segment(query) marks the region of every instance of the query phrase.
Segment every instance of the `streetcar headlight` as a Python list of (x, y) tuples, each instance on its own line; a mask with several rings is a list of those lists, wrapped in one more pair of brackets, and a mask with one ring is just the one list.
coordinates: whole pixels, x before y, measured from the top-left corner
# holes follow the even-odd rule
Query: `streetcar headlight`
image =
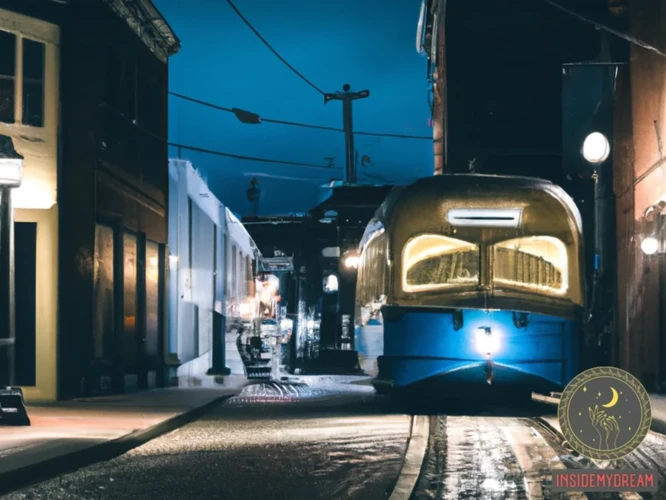
[(499, 350), (500, 345), (498, 336), (492, 332), (491, 327), (479, 327), (476, 332), (476, 347), (479, 353), (485, 355), (491, 355), (495, 353)]

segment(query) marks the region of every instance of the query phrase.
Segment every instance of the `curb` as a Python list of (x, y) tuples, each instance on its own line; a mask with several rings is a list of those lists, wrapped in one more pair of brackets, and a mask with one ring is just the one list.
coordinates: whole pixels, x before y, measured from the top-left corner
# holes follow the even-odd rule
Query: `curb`
[(411, 431), (404, 461), (396, 484), (389, 500), (408, 500), (411, 496), (416, 486), (427, 450), (430, 426), (429, 418), (427, 416), (417, 415), (412, 417)]
[(236, 395), (232, 394), (219, 397), (201, 406), (182, 413), (148, 428), (132, 432), (121, 437), (97, 444), (87, 448), (59, 456), (0, 474), (0, 496), (53, 478), (62, 475), (74, 472), (79, 469), (96, 463), (113, 459), (156, 438), (173, 431), (192, 422), (223, 401)]

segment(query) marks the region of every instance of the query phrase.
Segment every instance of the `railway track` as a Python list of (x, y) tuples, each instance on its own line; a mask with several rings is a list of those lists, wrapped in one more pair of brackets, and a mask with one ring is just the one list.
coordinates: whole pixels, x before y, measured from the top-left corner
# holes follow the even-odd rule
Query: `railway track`
[[(666, 498), (666, 491), (652, 495), (631, 493), (598, 494), (558, 493), (551, 491), (552, 471), (556, 469), (578, 469), (608, 465), (591, 462), (570, 450), (552, 419), (539, 417), (449, 416), (430, 416), (430, 435), (419, 478), (410, 499), (416, 500), (433, 499), (437, 500), (470, 499), (591, 499), (615, 499), (632, 500), (644, 498)], [(632, 454), (612, 465), (618, 468), (649, 468), (658, 471), (662, 477), (666, 477), (666, 438), (651, 432), (644, 444)]]

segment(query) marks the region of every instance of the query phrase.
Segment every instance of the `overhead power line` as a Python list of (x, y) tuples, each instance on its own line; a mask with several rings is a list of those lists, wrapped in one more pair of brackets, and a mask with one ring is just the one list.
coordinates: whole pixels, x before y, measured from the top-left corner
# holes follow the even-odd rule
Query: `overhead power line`
[(104, 108), (126, 120), (138, 130), (169, 146), (181, 149), (241, 160), (285, 165), (303, 167), (322, 169), (333, 171), (342, 169), (340, 167), (333, 167), (329, 166), (282, 160), (241, 155), (213, 150), (184, 144), (170, 142), (165, 138), (158, 135), (142, 127), (132, 119), (125, 114), (103, 103), (99, 106)]
[[(261, 117), (261, 122), (271, 123), (298, 127), (339, 132), (344, 132), (344, 129), (340, 128), (309, 124), (290, 121), (266, 118)], [(371, 136), (376, 137), (388, 137), (408, 139), (432, 140), (432, 136), (423, 136), (403, 134), (354, 131), (355, 135)], [(229, 108), (221, 106), (205, 101), (197, 99), (174, 92), (169, 91), (169, 94), (180, 99), (191, 102), (214, 109), (230, 113), (234, 113), (235, 108)]]
[(647, 43), (637, 38), (610, 27), (569, 9), (552, 0), (542, 0), (553, 7), (562, 11), (571, 16), (576, 18), (581, 21), (595, 26), (595, 28), (603, 30), (628, 42), (650, 51), (654, 52), (665, 58), (666, 54), (654, 46)]
[(271, 45), (253, 26), (243, 15), (231, 0), (226, 0), (229, 5), (246, 25), (264, 44), (281, 62), (313, 89), (323, 96), (325, 93), (318, 87), (297, 70), (282, 57)]
[(273, 159), (248, 156), (229, 153), (176, 143), (167, 142), (168, 145), (173, 147), (202, 153), (248, 161), (286, 165), (302, 167), (316, 168), (330, 170), (337, 170), (342, 167), (331, 167), (320, 165)]

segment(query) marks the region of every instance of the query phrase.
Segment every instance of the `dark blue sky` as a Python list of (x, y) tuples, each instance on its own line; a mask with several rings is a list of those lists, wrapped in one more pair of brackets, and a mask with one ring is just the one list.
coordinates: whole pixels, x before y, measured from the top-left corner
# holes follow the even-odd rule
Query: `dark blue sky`
[[(337, 91), (347, 82), (356, 90), (370, 89), (371, 97), (354, 105), (354, 128), (361, 131), (430, 136), (426, 59), (415, 52), (415, 40), (420, 3), (416, 0), (338, 0), (333, 2), (248, 0), (236, 0), (234, 4), (279, 53), (317, 86), (327, 92)], [(341, 127), (341, 104), (334, 102), (324, 105), (322, 96), (295, 75), (275, 57), (247, 27), (224, 0), (155, 0), (156, 4), (181, 40), (183, 49), (170, 60), (170, 90), (225, 107), (245, 109), (269, 118), (337, 127)], [(171, 97), (169, 133), (171, 142), (242, 155), (324, 165), (327, 157), (335, 157), (335, 166), (344, 167), (344, 137), (342, 133), (299, 128), (275, 124), (243, 125), (233, 115)], [(287, 178), (260, 177), (262, 195), (260, 210), (261, 214), (306, 211), (325, 193), (319, 186), (334, 174), (341, 179), (342, 168), (329, 172), (321, 169), (269, 164), (237, 160), (183, 150), (182, 157), (188, 159), (208, 177), (209, 184), (223, 202), (237, 213), (250, 214), (251, 206), (244, 194), (253, 173)], [(356, 148), (360, 155), (369, 155), (374, 165), (360, 170), (402, 183), (432, 173), (432, 141), (356, 136)]]

